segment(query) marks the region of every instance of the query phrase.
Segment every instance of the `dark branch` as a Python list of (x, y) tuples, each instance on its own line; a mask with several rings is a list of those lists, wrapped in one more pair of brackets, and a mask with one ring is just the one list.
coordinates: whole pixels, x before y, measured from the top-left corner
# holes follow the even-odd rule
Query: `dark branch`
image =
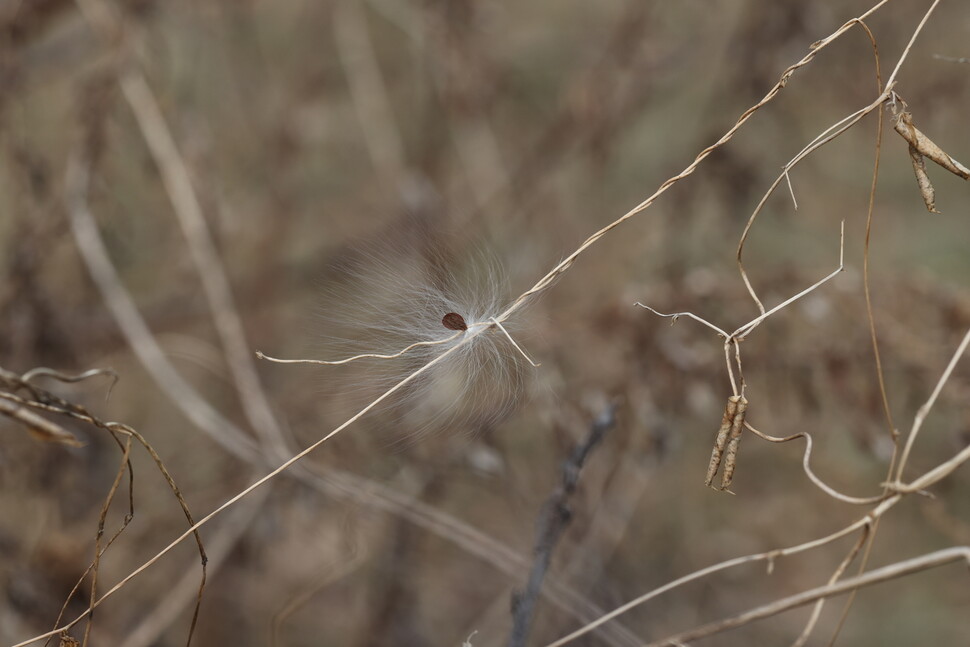
[(534, 549), (535, 557), (525, 590), (512, 592), (512, 604), (513, 626), (509, 641), (509, 647), (525, 647), (543, 580), (550, 564), (553, 551), (571, 519), (571, 512), (567, 501), (576, 489), (582, 467), (591, 452), (615, 424), (616, 404), (610, 404), (594, 421), (585, 439), (575, 447), (561, 469), (561, 482), (544, 505), (539, 518), (536, 544)]

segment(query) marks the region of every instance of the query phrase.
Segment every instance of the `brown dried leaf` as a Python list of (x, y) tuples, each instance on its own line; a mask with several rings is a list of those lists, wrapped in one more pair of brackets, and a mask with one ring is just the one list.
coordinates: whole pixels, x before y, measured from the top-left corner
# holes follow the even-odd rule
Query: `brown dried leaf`
[(78, 640), (77, 640), (71, 636), (65, 631), (60, 634), (59, 639), (59, 647), (79, 647), (80, 644)]
[(20, 422), (26, 427), (29, 433), (37, 439), (47, 442), (54, 442), (73, 447), (79, 447), (83, 445), (74, 435), (57, 424), (15, 403), (0, 399), (0, 413)]
[(914, 126), (911, 113), (904, 111), (898, 116), (894, 126), (895, 130), (924, 156), (929, 158), (937, 164), (954, 174), (966, 180), (970, 180), (970, 170), (945, 152), (937, 145)]
[(914, 146), (910, 144), (909, 152), (920, 192), (924, 200), (927, 210), (933, 213), (940, 213), (935, 206), (935, 191), (926, 172), (924, 158)]

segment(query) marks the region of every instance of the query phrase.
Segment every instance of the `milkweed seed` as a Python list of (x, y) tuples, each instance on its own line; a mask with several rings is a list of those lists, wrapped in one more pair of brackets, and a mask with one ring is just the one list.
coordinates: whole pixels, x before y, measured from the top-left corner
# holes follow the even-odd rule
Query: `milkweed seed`
[(442, 323), (445, 328), (456, 331), (466, 331), (468, 327), (463, 317), (457, 313), (451, 312), (444, 315), (442, 319)]

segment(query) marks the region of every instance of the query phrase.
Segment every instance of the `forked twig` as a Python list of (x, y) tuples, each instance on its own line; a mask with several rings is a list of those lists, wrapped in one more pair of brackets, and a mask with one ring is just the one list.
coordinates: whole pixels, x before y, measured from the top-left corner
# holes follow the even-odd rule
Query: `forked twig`
[[(745, 384), (741, 362), (740, 342), (766, 319), (823, 285), (844, 270), (844, 220), (840, 229), (840, 243), (839, 266), (832, 272), (814, 284), (769, 310), (765, 311), (761, 305), (762, 314), (728, 334), (715, 325), (690, 312), (671, 314), (664, 314), (639, 302), (634, 304), (662, 317), (671, 318), (673, 324), (681, 316), (687, 316), (705, 325), (718, 333), (724, 340), (725, 360), (733, 394), (728, 400), (712, 453), (704, 484), (710, 487), (724, 458), (724, 469), (719, 490), (730, 492), (729, 487), (732, 481), (743, 427), (747, 426), (744, 420), (749, 401), (744, 396)], [(733, 344), (736, 364), (741, 384), (739, 392), (730, 358), (730, 348)], [(807, 456), (805, 465), (810, 478), (828, 491), (824, 485), (807, 469)], [(811, 440), (809, 438), (809, 453)]]
[(662, 313), (653, 308), (638, 301), (633, 304), (645, 309), (663, 318), (670, 318), (672, 326), (682, 315), (693, 319), (717, 332), (719, 336), (726, 340), (731, 336), (722, 329), (702, 318), (690, 312), (681, 312), (669, 314)]
[(739, 328), (731, 334), (731, 338), (737, 338), (741, 341), (763, 321), (772, 315), (810, 293), (832, 279), (844, 270), (844, 219), (840, 226), (840, 241), (839, 266), (832, 272), (809, 287), (760, 315), (746, 324)]
[(517, 351), (525, 358), (528, 363), (534, 367), (538, 367), (542, 364), (536, 362), (531, 359), (508, 332), (499, 320), (493, 317), (490, 319), (494, 325), (498, 327)]
[(929, 398), (918, 410), (898, 463), (896, 475), (896, 482), (901, 481), (911, 450), (926, 418), (939, 396), (944, 386), (948, 381), (957, 364), (970, 344), (970, 330), (968, 330), (934, 388)]
[[(828, 580), (827, 585), (831, 586), (838, 581), (866, 543), (867, 539), (871, 534), (871, 526), (864, 526), (857, 541), (850, 549)], [(791, 647), (804, 647), (808, 640), (820, 616), (827, 598), (820, 598), (816, 602), (808, 620), (802, 632), (793, 643)]]

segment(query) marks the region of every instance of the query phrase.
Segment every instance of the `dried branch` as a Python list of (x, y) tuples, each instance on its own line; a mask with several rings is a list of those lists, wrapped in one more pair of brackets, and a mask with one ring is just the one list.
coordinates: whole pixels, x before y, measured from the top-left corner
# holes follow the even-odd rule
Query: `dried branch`
[(803, 437), (807, 441), (802, 463), (803, 470), (812, 482), (820, 489), (831, 497), (843, 502), (858, 505), (867, 505), (879, 502), (885, 498), (885, 494), (868, 497), (854, 497), (842, 494), (826, 484), (814, 473), (810, 466), (810, 460), (813, 444), (812, 436), (806, 432), (801, 432), (785, 437), (776, 437), (764, 434), (745, 421), (745, 427), (760, 438), (775, 443), (784, 443)]
[[(858, 554), (864, 545), (872, 545), (867, 543), (867, 539), (871, 534), (870, 526), (864, 526), (857, 541), (850, 549), (828, 580), (827, 584), (832, 585), (839, 580), (845, 571)], [(808, 640), (820, 616), (826, 599), (821, 597), (814, 606), (810, 617), (801, 633), (792, 644), (792, 647), (804, 647)]]
[(731, 629), (816, 601), (890, 580), (896, 579), (961, 560), (967, 561), (970, 566), (970, 547), (961, 546), (940, 550), (918, 557), (905, 560), (844, 580), (805, 591), (801, 593), (780, 599), (730, 618), (707, 624), (697, 628), (670, 636), (660, 641), (650, 643), (647, 647), (661, 647), (684, 643)]
[(898, 463), (896, 477), (897, 481), (901, 480), (913, 446), (927, 415), (933, 407), (940, 393), (952, 374), (958, 362), (970, 344), (970, 330), (968, 330), (933, 390), (928, 400), (918, 410)]
[(539, 519), (536, 543), (534, 549), (535, 558), (524, 591), (512, 593), (512, 613), (513, 625), (508, 643), (509, 647), (525, 647), (532, 623), (536, 605), (543, 581), (552, 559), (552, 553), (573, 516), (567, 503), (576, 488), (583, 465), (591, 452), (615, 424), (616, 405), (611, 404), (596, 418), (582, 442), (575, 447), (561, 468), (561, 483), (543, 506)]

